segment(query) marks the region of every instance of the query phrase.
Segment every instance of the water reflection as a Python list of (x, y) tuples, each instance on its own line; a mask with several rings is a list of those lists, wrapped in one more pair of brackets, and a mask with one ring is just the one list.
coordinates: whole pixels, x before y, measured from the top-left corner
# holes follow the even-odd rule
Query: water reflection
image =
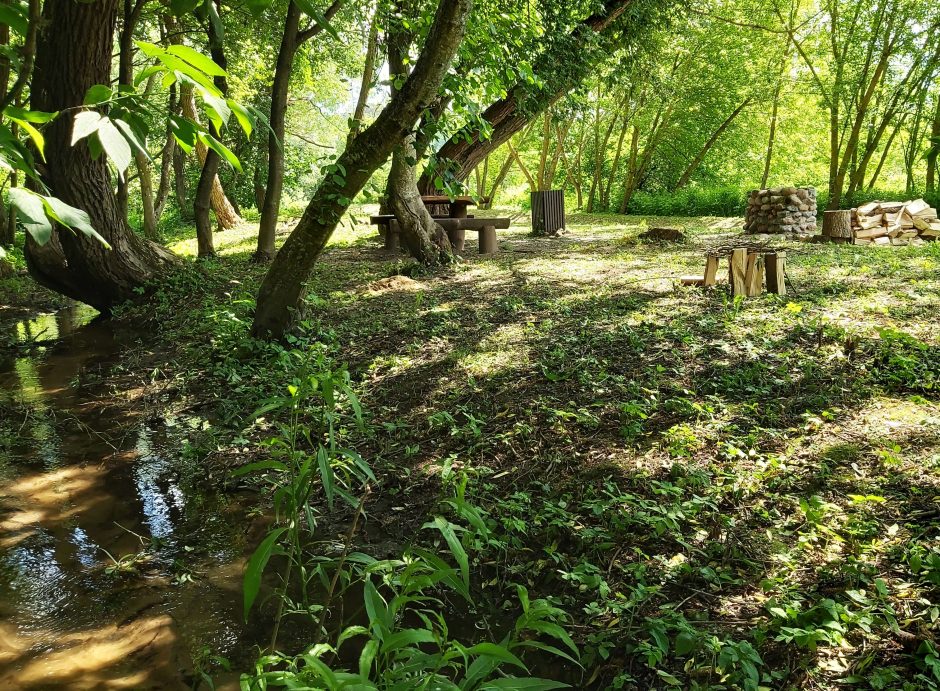
[[(120, 359), (124, 343), (138, 335), (117, 333), (109, 323), (96, 322), (83, 326), (95, 313), (79, 310), (22, 321), (13, 330), (20, 345), (5, 353), (0, 345), (0, 688), (189, 688), (193, 667), (191, 654), (206, 645), (228, 656), (251, 655), (253, 640), (241, 624), (239, 585), (246, 543), (235, 530), (238, 506), (223, 495), (199, 493), (191, 480), (199, 470), (187, 470), (180, 460), (185, 425), (173, 430), (149, 426), (117, 407), (100, 375)], [(173, 582), (180, 563), (198, 576), (194, 582)], [(118, 561), (130, 568), (115, 568)]]

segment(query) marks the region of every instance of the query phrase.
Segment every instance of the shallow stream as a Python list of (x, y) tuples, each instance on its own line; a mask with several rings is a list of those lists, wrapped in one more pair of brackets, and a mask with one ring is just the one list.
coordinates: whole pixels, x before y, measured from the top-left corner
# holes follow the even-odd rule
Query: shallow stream
[[(208, 489), (184, 449), (187, 420), (168, 419), (158, 414), (149, 419), (126, 404), (134, 392), (113, 390), (114, 379), (102, 375), (128, 365), (126, 355), (140, 335), (123, 331), (80, 307), (23, 321), (0, 321), (0, 689), (86, 688), (181, 689), (197, 687), (200, 670), (209, 666), (209, 653), (225, 656), (239, 670), (252, 660), (261, 633), (242, 623), (241, 572), (253, 539), (240, 498)], [(238, 688), (235, 673), (216, 677), (217, 688)]]

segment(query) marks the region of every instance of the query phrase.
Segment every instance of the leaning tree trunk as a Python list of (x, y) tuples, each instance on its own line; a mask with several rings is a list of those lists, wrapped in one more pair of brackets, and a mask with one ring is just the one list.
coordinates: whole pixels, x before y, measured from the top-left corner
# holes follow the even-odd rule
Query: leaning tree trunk
[[(394, 152), (387, 185), (387, 200), (389, 209), (398, 222), (402, 240), (412, 256), (424, 265), (431, 266), (449, 262), (452, 257), (449, 239), (441, 227), (435, 223), (422, 200), (418, 185), (416, 168), (418, 156), (415, 134), (410, 133)], [(390, 30), (388, 40), (388, 61), (391, 74), (408, 76), (409, 70), (403, 58), (407, 55), (410, 39), (400, 32)], [(394, 80), (390, 92), (395, 93)]]
[(440, 0), (434, 21), (411, 76), (369, 127), (352, 141), (336, 161), (335, 168), (345, 174), (329, 176), (318, 187), (297, 225), (275, 257), (261, 285), (252, 331), (255, 336), (280, 338), (287, 332), (296, 316), (307, 287), (311, 270), (343, 215), (374, 172), (402, 142), (421, 114), (433, 101), (463, 37), (467, 20), (473, 4), (473, 0)]
[[(120, 302), (141, 299), (140, 288), (158, 276), (173, 260), (173, 255), (163, 248), (134, 234), (120, 212), (113, 191), (108, 164), (103, 157), (92, 158), (85, 142), (71, 145), (72, 117), (67, 111), (45, 128), (45, 168), (44, 181), (56, 197), (87, 212), (94, 227), (111, 245), (110, 250), (97, 240), (64, 228), (57, 228), (47, 246), (39, 246), (32, 238), (27, 239), (26, 256), (30, 272), (40, 283), (53, 290), (91, 305), (104, 312)], [(86, 92), (94, 84), (106, 84), (110, 82), (113, 38), (119, 0), (79, 2), (72, 0), (45, 0), (31, 92), (33, 109), (49, 112), (78, 110)]]

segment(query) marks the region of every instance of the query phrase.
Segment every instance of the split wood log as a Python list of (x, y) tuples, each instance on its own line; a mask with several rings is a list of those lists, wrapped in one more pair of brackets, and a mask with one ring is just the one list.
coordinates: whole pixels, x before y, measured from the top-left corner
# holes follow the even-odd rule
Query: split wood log
[(705, 268), (703, 286), (715, 286), (717, 279), (717, 275), (719, 260), (717, 256), (706, 256), (706, 266)]
[(822, 235), (835, 242), (849, 242), (852, 238), (852, 212), (849, 210), (824, 211)]
[(746, 294), (746, 285), (745, 281), (748, 252), (747, 248), (737, 248), (732, 251), (729, 260), (729, 281), (732, 296), (742, 295)]
[(764, 262), (763, 255), (756, 253), (748, 253), (747, 258), (745, 276), (745, 294), (748, 296), (756, 296), (761, 294), (763, 290), (764, 268)]
[(766, 271), (767, 291), (773, 294), (786, 295), (785, 276), (786, 252), (772, 252), (764, 255)]
[(691, 275), (683, 276), (680, 279), (681, 284), (685, 286), (701, 286), (706, 285), (703, 276)]

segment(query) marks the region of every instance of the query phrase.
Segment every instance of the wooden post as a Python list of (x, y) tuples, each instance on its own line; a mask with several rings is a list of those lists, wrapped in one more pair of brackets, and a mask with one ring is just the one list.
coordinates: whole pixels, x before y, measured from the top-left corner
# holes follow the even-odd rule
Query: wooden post
[(717, 256), (712, 256), (710, 255), (706, 257), (706, 266), (705, 268), (703, 286), (715, 286), (719, 261)]
[(480, 254), (492, 254), (498, 252), (498, 241), (495, 226), (488, 225), (483, 227), (479, 232), (479, 250)]
[(849, 210), (824, 211), (822, 235), (831, 241), (838, 242), (851, 242), (853, 236), (851, 218), (852, 212)]
[(748, 253), (747, 248), (737, 248), (732, 251), (729, 260), (729, 284), (731, 287), (731, 294), (734, 296), (746, 294), (746, 286), (745, 281), (747, 257)]
[(777, 294), (782, 296), (786, 294), (785, 275), (786, 253), (782, 252), (774, 252), (765, 254), (765, 261), (767, 276), (767, 289), (769, 293)]
[(747, 256), (745, 279), (745, 294), (748, 296), (755, 296), (760, 295), (763, 291), (764, 267), (764, 260), (762, 255), (755, 252), (750, 252)]

